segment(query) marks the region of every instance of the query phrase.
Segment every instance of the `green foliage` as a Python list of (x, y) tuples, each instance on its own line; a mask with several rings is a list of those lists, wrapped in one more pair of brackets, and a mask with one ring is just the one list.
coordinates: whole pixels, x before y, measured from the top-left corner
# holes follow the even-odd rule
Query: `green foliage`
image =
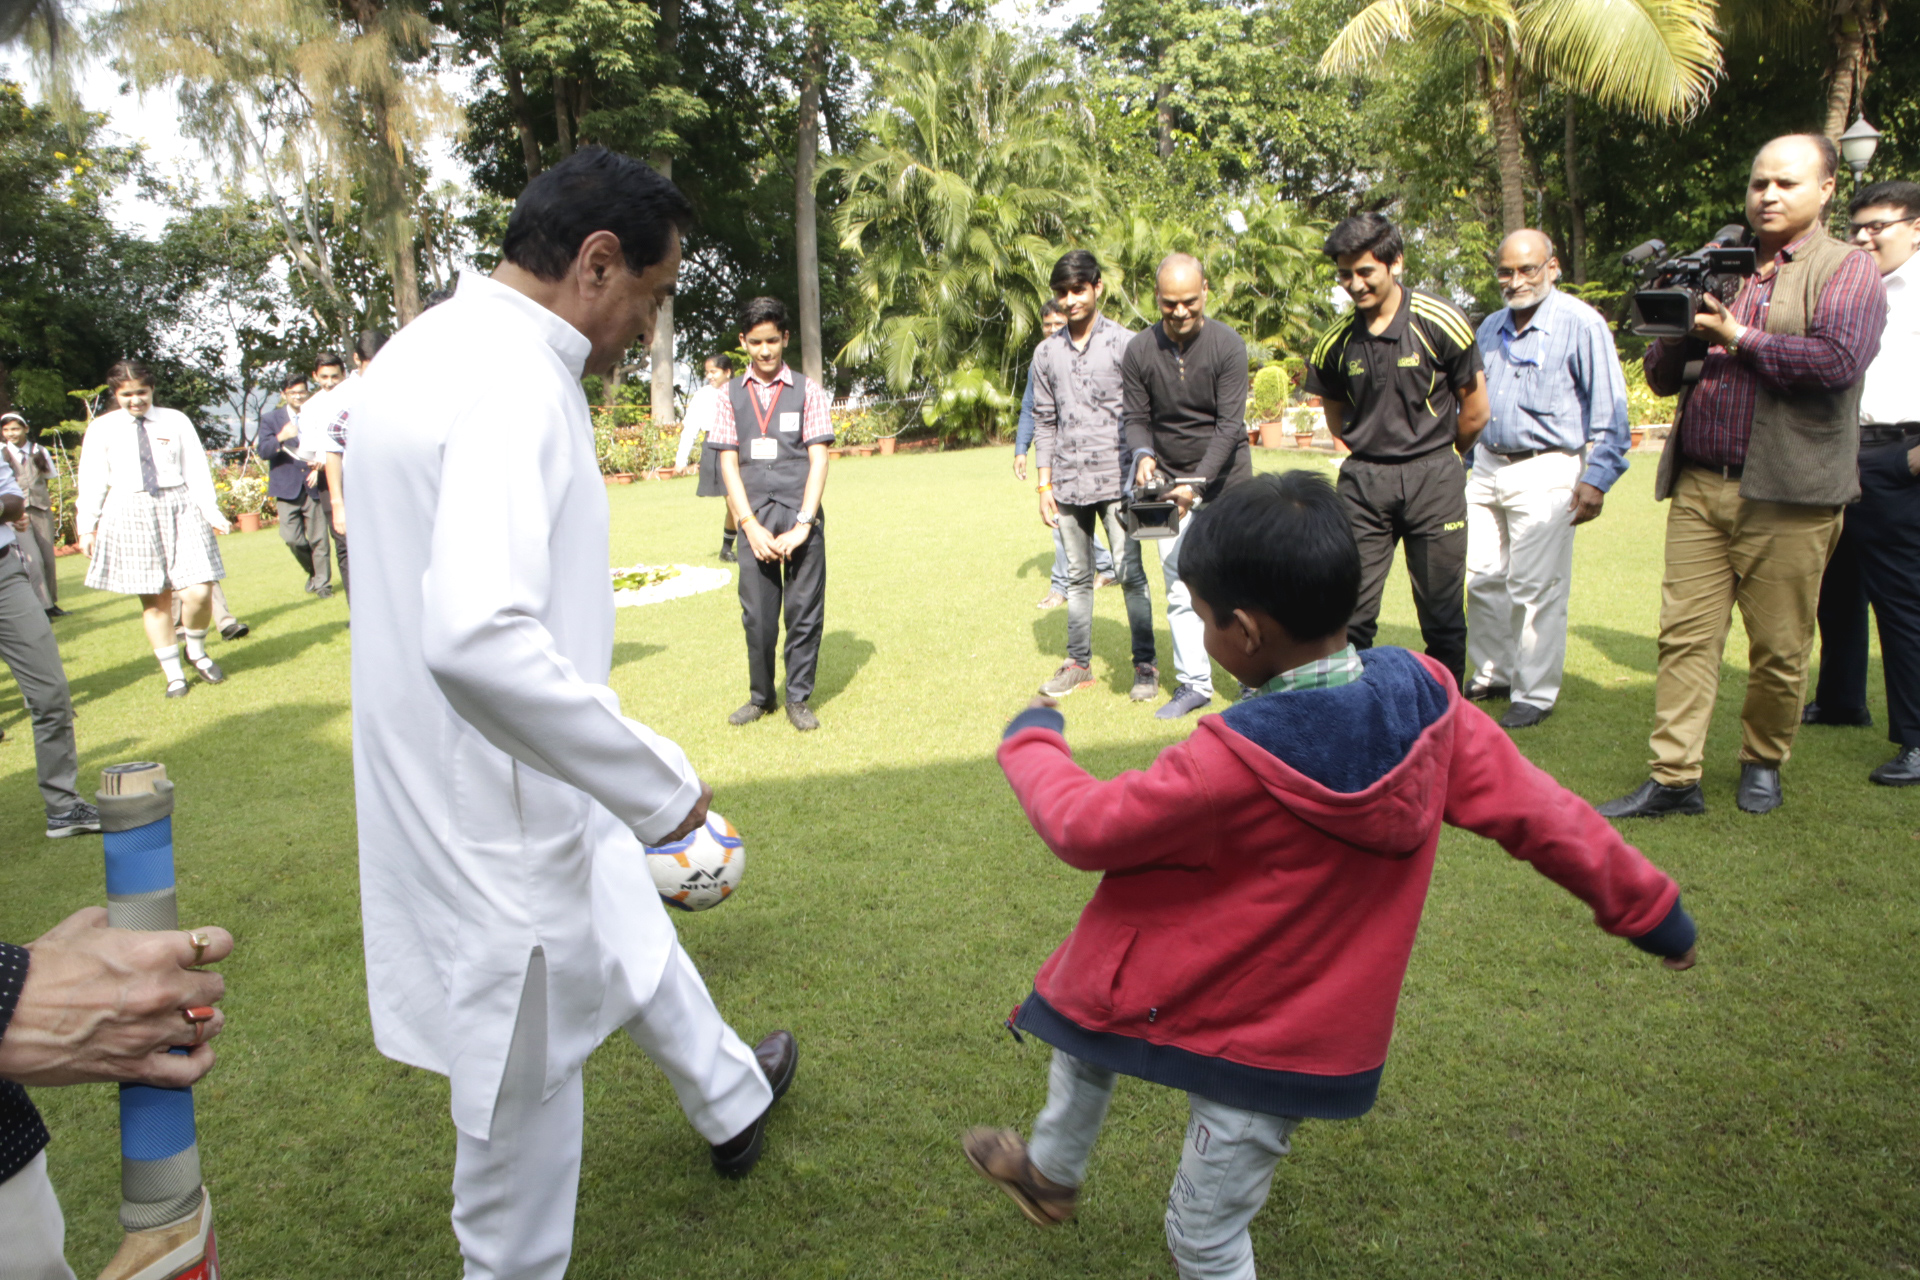
[(1283, 369), (1278, 364), (1271, 364), (1257, 371), (1252, 381), (1251, 396), (1251, 421), (1262, 422), (1273, 420), (1285, 402), (1289, 390)]
[(1622, 366), (1626, 384), (1630, 425), (1635, 427), (1674, 423), (1678, 398), (1657, 396), (1648, 386), (1642, 361), (1636, 358), (1623, 360)]
[[(961, 26), (939, 41), (913, 35), (898, 40), (875, 71), (879, 107), (866, 119), (867, 138), (853, 152), (822, 167), (843, 183), (848, 193), (835, 218), (840, 241), (858, 265), (851, 297), (857, 316), (841, 361), (876, 366), (889, 386), (902, 392), (936, 385), (968, 405), (985, 405), (986, 395), (961, 388), (990, 387), (994, 399), (1006, 399), (1038, 327), (1041, 287), (1060, 249), (1098, 204), (1085, 146), (1090, 122), (1051, 56), (983, 23)], [(958, 419), (942, 408), (929, 417), (967, 433), (986, 429), (988, 418), (970, 409)]]
[(942, 379), (921, 406), (921, 416), (924, 423), (946, 439), (975, 442), (994, 436), (1002, 436), (1015, 426), (1020, 400), (1002, 389), (985, 371), (969, 365)]

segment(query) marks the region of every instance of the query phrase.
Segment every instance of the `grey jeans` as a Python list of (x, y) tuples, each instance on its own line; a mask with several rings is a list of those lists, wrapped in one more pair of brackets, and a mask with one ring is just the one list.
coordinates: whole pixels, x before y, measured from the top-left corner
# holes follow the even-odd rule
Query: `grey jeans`
[(48, 814), (66, 812), (80, 800), (77, 791), (77, 758), (70, 691), (53, 630), (19, 553), (11, 548), (0, 549), (0, 657), (14, 677), (30, 715), (33, 728), (38, 784)]
[(311, 591), (331, 583), (331, 557), (327, 550), (330, 533), (330, 513), (317, 494), (309, 491), (305, 497), (295, 500), (277, 500), (280, 534), (308, 578), (307, 588)]
[[(1050, 591), (1064, 599), (1068, 588), (1068, 568), (1064, 541), (1060, 526), (1056, 524), (1052, 530), (1055, 556), (1050, 578)], [(1116, 576), (1113, 559), (1107, 548), (1096, 541), (1094, 545), (1095, 571), (1098, 576)]]
[(1068, 660), (1085, 667), (1090, 664), (1093, 610), (1095, 523), (1105, 525), (1107, 544), (1115, 556), (1128, 615), (1133, 665), (1152, 665), (1155, 655), (1151, 602), (1139, 543), (1128, 537), (1120, 522), (1120, 500), (1086, 505), (1059, 504), (1057, 529), (1062, 538), (1068, 561)]
[[(1164, 1222), (1166, 1238), (1182, 1280), (1253, 1280), (1256, 1275), (1248, 1226), (1267, 1199), (1278, 1158), (1290, 1154), (1290, 1137), (1302, 1120), (1241, 1110), (1189, 1093), (1190, 1114), (1180, 1164), (1170, 1192)], [(1034, 1126), (1028, 1157), (1043, 1176), (1060, 1185), (1079, 1187), (1109, 1106), (1116, 1075), (1055, 1049), (1050, 1066), (1048, 1100)]]

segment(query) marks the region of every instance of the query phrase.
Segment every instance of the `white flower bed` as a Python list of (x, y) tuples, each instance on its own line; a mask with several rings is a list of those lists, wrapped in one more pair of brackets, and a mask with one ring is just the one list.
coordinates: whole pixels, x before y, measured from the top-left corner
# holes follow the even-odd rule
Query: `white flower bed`
[[(616, 607), (639, 606), (701, 593), (729, 585), (733, 580), (729, 570), (713, 567), (682, 565), (649, 566), (643, 564), (611, 569), (611, 574), (615, 587), (614, 596)], [(633, 585), (638, 580), (642, 585)]]

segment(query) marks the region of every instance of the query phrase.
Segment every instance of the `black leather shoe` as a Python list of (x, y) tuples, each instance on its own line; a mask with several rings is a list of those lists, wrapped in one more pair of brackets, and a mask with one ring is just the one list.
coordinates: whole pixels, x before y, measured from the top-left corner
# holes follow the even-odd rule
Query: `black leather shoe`
[(1668, 787), (1650, 779), (1632, 794), (1597, 806), (1596, 810), (1601, 816), (1609, 818), (1644, 817), (1661, 817), (1674, 814), (1699, 815), (1707, 811), (1699, 783), (1681, 787)]
[(244, 622), (234, 619), (222, 627), (220, 632), (223, 638), (230, 641), (246, 637), (250, 634), (250, 626)]
[(1803, 724), (1849, 727), (1870, 727), (1873, 723), (1870, 711), (1866, 708), (1850, 709), (1825, 709), (1817, 702), (1811, 702), (1804, 707), (1802, 719)]
[(736, 726), (741, 726), (752, 723), (768, 714), (768, 709), (750, 701), (728, 716), (729, 723)]
[(1521, 729), (1537, 725), (1552, 714), (1552, 708), (1541, 708), (1525, 703), (1514, 703), (1498, 722), (1505, 729)]
[(805, 732), (816, 730), (819, 726), (820, 722), (807, 703), (803, 702), (787, 702), (786, 707), (786, 715), (795, 730)]
[(1495, 699), (1511, 699), (1511, 687), (1507, 685), (1469, 685), (1464, 691), (1464, 696), (1470, 701), (1480, 702)]
[(790, 1032), (782, 1030), (771, 1034), (755, 1046), (754, 1054), (772, 1089), (773, 1097), (767, 1109), (739, 1134), (726, 1142), (711, 1146), (713, 1169), (723, 1177), (743, 1178), (755, 1165), (763, 1150), (766, 1124), (772, 1109), (787, 1092), (796, 1074), (798, 1054), (797, 1042)]
[(1895, 758), (1872, 771), (1868, 779), (1875, 784), (1886, 786), (1903, 786), (1920, 785), (1920, 747), (1905, 747)]
[(1766, 814), (1781, 806), (1783, 799), (1778, 767), (1754, 763), (1742, 763), (1741, 776), (1736, 798), (1738, 807), (1744, 812), (1757, 815)]

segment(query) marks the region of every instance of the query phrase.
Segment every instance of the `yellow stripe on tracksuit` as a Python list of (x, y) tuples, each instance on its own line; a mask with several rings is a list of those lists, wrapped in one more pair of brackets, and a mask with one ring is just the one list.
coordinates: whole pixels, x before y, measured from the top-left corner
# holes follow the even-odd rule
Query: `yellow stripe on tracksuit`
[(1444, 333), (1464, 348), (1474, 344), (1475, 336), (1464, 315), (1449, 305), (1416, 293), (1412, 297), (1412, 307), (1415, 314), (1440, 327)]
[(1323, 364), (1334, 343), (1351, 328), (1355, 313), (1350, 313), (1337, 321), (1316, 340), (1312, 353), (1311, 362), (1317, 365)]

